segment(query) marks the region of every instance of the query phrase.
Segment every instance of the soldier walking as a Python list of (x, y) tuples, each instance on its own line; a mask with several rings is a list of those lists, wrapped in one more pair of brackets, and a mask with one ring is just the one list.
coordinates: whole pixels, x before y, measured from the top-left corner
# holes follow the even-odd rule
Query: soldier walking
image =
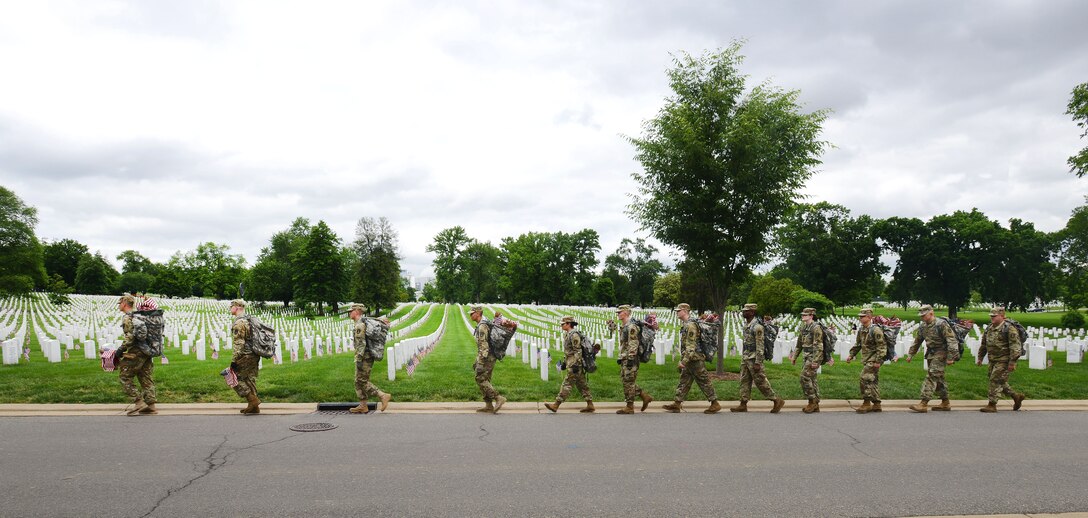
[(617, 308), (617, 315), (620, 320), (619, 333), (619, 357), (617, 361), (621, 366), (620, 375), (624, 391), (626, 406), (616, 412), (619, 414), (634, 414), (633, 406), (635, 398), (640, 398), (642, 402), (641, 411), (645, 411), (653, 398), (640, 387), (636, 382), (640, 365), (639, 350), (639, 329), (637, 324), (631, 321), (631, 307), (627, 305), (622, 305)]
[(261, 402), (258, 398), (256, 386), (256, 382), (259, 372), (260, 356), (253, 352), (250, 347), (252, 332), (250, 324), (245, 311), (246, 302), (241, 299), (236, 299), (231, 302), (230, 312), (234, 319), (232, 327), (232, 359), (230, 367), (234, 372), (238, 383), (233, 387), (237, 394), (249, 403), (240, 412), (247, 415), (260, 414), (259, 407)]
[(936, 393), (941, 399), (941, 404), (933, 407), (933, 411), (951, 411), (945, 375), (946, 366), (952, 364), (959, 359), (959, 343), (951, 326), (947, 321), (936, 319), (932, 305), (923, 305), (919, 310), (921, 324), (916, 337), (907, 354), (907, 363), (911, 362), (924, 340), (926, 342), (926, 352), (924, 358), (928, 361), (926, 378), (921, 389), (920, 402), (909, 407), (913, 412), (924, 413), (928, 412), (928, 403)]
[(758, 304), (745, 304), (742, 311), (742, 315), (746, 322), (743, 332), (742, 361), (740, 387), (740, 402), (738, 406), (730, 408), (730, 412), (747, 412), (747, 405), (751, 397), (751, 392), (753, 385), (759, 389), (766, 399), (774, 401), (771, 413), (778, 413), (784, 405), (784, 401), (775, 392), (770, 385), (765, 373), (763, 364), (764, 358), (764, 338), (765, 328), (761, 320), (756, 318), (758, 308)]
[[(136, 343), (132, 313), (136, 298), (127, 294), (120, 297), (117, 308), (124, 314), (122, 318), (123, 341), (116, 353), (118, 355), (119, 379), (124, 391), (134, 402), (133, 408), (127, 411), (127, 415), (144, 415), (157, 414), (156, 406), (156, 389), (153, 377), (154, 364), (153, 358), (139, 347)], [(142, 390), (137, 390), (133, 381), (135, 377), (139, 382)]]
[(850, 363), (860, 353), (860, 358), (864, 364), (860, 379), (860, 392), (864, 399), (864, 404), (855, 411), (860, 414), (882, 411), (879, 387), (879, 370), (885, 360), (887, 351), (883, 331), (877, 326), (873, 324), (873, 313), (871, 308), (864, 308), (859, 313), (860, 327), (856, 336), (856, 344), (851, 349), (846, 362)]
[(352, 304), (348, 315), (355, 323), (353, 327), (353, 333), (355, 353), (355, 390), (360, 403), (357, 407), (351, 408), (348, 412), (365, 414), (369, 412), (368, 397), (377, 397), (380, 402), (379, 411), (385, 411), (391, 399), (391, 395), (380, 390), (370, 380), (373, 366), (375, 359), (368, 349), (366, 342), (367, 323), (362, 318), (368, 308), (362, 304)]
[(583, 334), (574, 330), (578, 323), (573, 316), (563, 316), (560, 326), (564, 333), (564, 367), (566, 371), (566, 375), (562, 383), (560, 391), (554, 403), (546, 403), (545, 407), (552, 412), (556, 412), (569, 395), (575, 386), (586, 402), (586, 407), (580, 410), (581, 413), (593, 413), (595, 409), (587, 380), (587, 375), (583, 362)]
[(800, 356), (803, 362), (803, 369), (799, 379), (803, 393), (808, 400), (808, 404), (801, 410), (806, 414), (819, 412), (820, 394), (818, 380), (818, 370), (823, 362), (823, 350), (824, 330), (815, 320), (816, 312), (815, 308), (805, 308), (801, 314), (802, 325), (799, 330), (795, 348), (790, 356), (791, 362), (794, 366)]
[(693, 382), (697, 383), (711, 405), (703, 413), (710, 414), (719, 412), (721, 407), (705, 366), (706, 356), (698, 347), (698, 343), (700, 330), (698, 324), (690, 318), (690, 304), (682, 303), (675, 308), (678, 318), (682, 323), (682, 356), (678, 368), (680, 372), (680, 380), (676, 390), (674, 403), (664, 405), (664, 409), (673, 413), (679, 413)]
[(1016, 363), (1022, 353), (1023, 347), (1018, 330), (1010, 323), (1006, 321), (1005, 308), (1001, 307), (994, 307), (990, 312), (991, 324), (984, 333), (976, 364), (980, 365), (984, 357), (989, 356), (989, 379), (988, 404), (979, 410), (985, 413), (997, 413), (996, 404), (1002, 394), (1013, 399), (1013, 411), (1019, 410), (1026, 396), (1022, 393), (1014, 392), (1008, 382), (1009, 375), (1016, 369)]
[(474, 365), (475, 379), (485, 402), (485, 407), (476, 410), (481, 413), (497, 413), (506, 401), (505, 397), (501, 396), (492, 385), (491, 379), (496, 360), (490, 353), (490, 347), (489, 336), (490, 328), (489, 324), (483, 321), (483, 307), (478, 305), (470, 307), (470, 317), (477, 325), (474, 335), (477, 346), (477, 353)]

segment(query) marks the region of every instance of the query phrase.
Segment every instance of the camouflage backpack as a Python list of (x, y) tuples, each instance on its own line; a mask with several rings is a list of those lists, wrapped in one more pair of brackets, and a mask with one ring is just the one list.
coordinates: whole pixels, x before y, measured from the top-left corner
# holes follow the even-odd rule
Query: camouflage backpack
[[(962, 358), (965, 348), (966, 337), (974, 323), (967, 320), (953, 319), (942, 317), (938, 317), (938, 321), (950, 326), (956, 338), (958, 347), (958, 352), (954, 354), (950, 349), (948, 358), (954, 362)], [(950, 346), (952, 344), (945, 344)]]
[(488, 327), (488, 336), (489, 354), (498, 361), (504, 360), (509, 343), (516, 331), (517, 327), (516, 323), (508, 319), (504, 319), (501, 324), (497, 324), (487, 319), (480, 321)]
[(721, 328), (721, 324), (717, 322), (710, 322), (701, 319), (697, 319), (693, 321), (698, 327), (697, 349), (705, 356), (705, 361), (710, 362), (716, 356), (718, 344), (718, 338)]
[(250, 350), (255, 354), (263, 358), (271, 358), (275, 355), (276, 345), (276, 333), (274, 328), (264, 323), (254, 316), (248, 315), (246, 317), (250, 327), (250, 337), (247, 344)]
[(772, 322), (763, 321), (758, 323), (764, 327), (764, 333), (763, 354), (765, 360), (772, 360), (774, 356), (774, 348), (776, 339), (780, 329), (780, 326)]
[(578, 333), (580, 338), (582, 361), (582, 366), (585, 373), (593, 373), (597, 370), (596, 357), (600, 350), (600, 345), (592, 342), (585, 334), (576, 330), (571, 332)]
[(132, 313), (132, 320), (135, 345), (144, 353), (152, 357), (162, 356), (163, 347), (163, 338), (164, 322), (163, 311), (158, 309), (149, 311), (137, 311)]
[[(1021, 345), (1021, 357), (1025, 357), (1027, 354), (1027, 347), (1025, 344), (1028, 338), (1028, 333), (1025, 327), (1017, 321), (1006, 317), (1005, 322), (1009, 323), (1017, 331)], [(1007, 339), (1009, 331), (1006, 327), (1004, 333)]]
[(632, 318), (630, 322), (638, 327), (638, 353), (640, 363), (648, 363), (653, 356), (655, 347), (654, 344), (657, 330), (649, 324), (639, 319)]
[(872, 327), (869, 332), (872, 333), (874, 328), (878, 329), (883, 333), (886, 350), (885, 361), (894, 362), (897, 357), (895, 350), (898, 335), (901, 329), (901, 326), (896, 326), (888, 323), (886, 324), (872, 324)]
[(380, 361), (384, 358), (385, 350), (385, 345), (388, 339), (389, 325), (382, 320), (368, 317), (364, 317), (363, 320), (366, 324), (365, 333), (365, 346), (371, 357), (376, 361)]
[(833, 328), (826, 326), (821, 322), (817, 324), (822, 329), (822, 349), (823, 353), (822, 364), (826, 364), (831, 361), (835, 345), (838, 340), (837, 334)]

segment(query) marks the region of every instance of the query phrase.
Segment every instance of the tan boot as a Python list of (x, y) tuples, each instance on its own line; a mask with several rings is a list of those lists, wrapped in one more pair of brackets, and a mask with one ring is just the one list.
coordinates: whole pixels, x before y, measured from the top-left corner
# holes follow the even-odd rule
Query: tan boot
[(544, 406), (550, 411), (554, 413), (557, 412), (558, 409), (562, 402), (557, 400), (556, 402), (552, 403), (545, 403)]
[(500, 395), (496, 397), (493, 413), (497, 413), (500, 410), (503, 405), (507, 400), (505, 397)]
[(987, 413), (996, 413), (997, 411), (996, 407), (996, 403), (988, 403), (987, 405), (981, 408), (980, 407), (980, 412)]
[(939, 405), (932, 407), (932, 411), (950, 411), (951, 409), (950, 402), (948, 398), (944, 398)]
[(809, 398), (808, 403), (802, 410), (803, 413), (808, 414), (812, 413), (818, 410), (814, 410), (814, 407), (816, 407), (815, 399)]
[(876, 413), (882, 412), (881, 403), (879, 402), (874, 402), (872, 406), (872, 408), (871, 412)]
[(355, 414), (369, 414), (368, 400), (362, 400), (358, 406), (349, 409), (349, 412)]
[(743, 401), (740, 401), (738, 406), (730, 408), (730, 412), (747, 412), (747, 403), (749, 402), (741, 400)]
[(772, 409), (769, 413), (775, 414), (779, 413), (784, 406), (785, 402), (782, 398), (778, 397), (774, 401)]
[(624, 408), (622, 408), (615, 413), (619, 414), (633, 414), (634, 412), (633, 402), (627, 402)]
[(476, 412), (481, 413), (494, 413), (494, 408), (491, 400), (487, 400), (489, 401), (485, 401), (485, 406), (476, 410)]
[(137, 398), (134, 402), (133, 407), (125, 413), (130, 416), (137, 415), (141, 410), (147, 406), (142, 398)]
[(682, 406), (682, 401), (675, 401), (675, 402), (663, 405), (663, 409), (670, 413), (680, 413)]
[(594, 413), (595, 409), (594, 405), (592, 401), (587, 401), (586, 403), (586, 407), (583, 407), (585, 408), (579, 410), (580, 413)]
[(391, 395), (387, 393), (382, 393), (380, 396), (380, 403), (379, 409), (382, 413), (386, 410), (391, 399)]
[(713, 400), (708, 408), (703, 412), (706, 414), (714, 414), (719, 412), (722, 408), (718, 400)]
[(259, 406), (261, 402), (255, 393), (250, 393), (247, 397), (248, 406), (244, 409), (241, 413), (248, 415), (260, 414)]
[(641, 410), (640, 411), (644, 412), (648, 407), (650, 403), (654, 400), (646, 391), (642, 391), (640, 395), (642, 402)]
[(139, 414), (144, 415), (155, 415), (158, 413), (156, 408), (155, 403), (150, 403), (140, 410), (139, 409)]
[(873, 408), (872, 404), (869, 399), (865, 399), (863, 405), (856, 409), (856, 413), (861, 414), (866, 414), (871, 412)]
[(921, 413), (928, 413), (928, 400), (922, 399), (918, 404), (910, 405), (909, 408), (912, 412)]
[(1020, 410), (1022, 403), (1027, 397), (1021, 393), (1017, 393), (1012, 396), (1013, 402), (1014, 400), (1013, 410), (1016, 411)]

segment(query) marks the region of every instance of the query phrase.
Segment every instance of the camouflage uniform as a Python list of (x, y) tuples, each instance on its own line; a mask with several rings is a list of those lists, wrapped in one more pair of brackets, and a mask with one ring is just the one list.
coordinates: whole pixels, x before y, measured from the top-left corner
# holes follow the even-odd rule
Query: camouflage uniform
[(697, 383), (709, 401), (713, 402), (717, 400), (716, 392), (711, 382), (705, 365), (706, 357), (698, 348), (698, 337), (699, 329), (697, 324), (690, 319), (682, 325), (682, 349), (681, 362), (684, 366), (680, 374), (680, 380), (675, 395), (675, 401), (680, 402), (685, 400), (693, 382)]
[(629, 319), (628, 322), (620, 327), (619, 359), (621, 363), (620, 375), (624, 391), (625, 401), (630, 404), (643, 393), (636, 381), (640, 365), (639, 354), (639, 326)]
[(745, 403), (751, 399), (751, 391), (754, 384), (767, 400), (777, 400), (777, 395), (770, 385), (765, 373), (763, 363), (764, 326), (758, 318), (755, 318), (743, 328), (743, 343), (741, 377), (740, 384), (740, 403)]
[(360, 318), (353, 327), (356, 372), (355, 377), (355, 388), (357, 396), (360, 401), (366, 401), (368, 396), (380, 398), (384, 393), (375, 386), (370, 380), (373, 364), (375, 360), (367, 348), (365, 337), (366, 331), (366, 322)]
[(860, 327), (856, 336), (856, 345), (850, 349), (849, 356), (861, 359), (864, 365), (860, 378), (860, 390), (862, 397), (877, 405), (881, 402), (879, 388), (879, 369), (886, 358), (887, 348), (882, 330), (877, 326), (872, 324)]
[(232, 327), (232, 366), (239, 383), (233, 388), (239, 396), (245, 398), (251, 394), (256, 394), (256, 380), (258, 376), (260, 357), (251, 351), (249, 344), (251, 332), (249, 321), (245, 315), (241, 314), (235, 317)]
[(582, 333), (571, 331), (565, 333), (564, 346), (566, 374), (556, 401), (560, 403), (564, 402), (571, 392), (573, 387), (577, 389), (587, 403), (592, 402), (592, 397), (588, 386), (586, 373), (583, 368), (582, 343)]
[(948, 359), (957, 360), (959, 354), (957, 338), (949, 323), (943, 320), (934, 318), (933, 323), (922, 322), (914, 341), (908, 352), (908, 356), (913, 357), (918, 351), (924, 340), (926, 344), (925, 358), (928, 362), (927, 376), (922, 386), (920, 400), (927, 401), (932, 399), (935, 393), (942, 400), (948, 399), (948, 394), (945, 373)]
[[(126, 312), (122, 319), (123, 342), (118, 352), (121, 356), (118, 363), (119, 379), (125, 393), (135, 401), (143, 399), (144, 403), (150, 405), (156, 403), (156, 390), (153, 378), (154, 363), (152, 357), (142, 351), (135, 343), (132, 316), (131, 312)], [(133, 382), (133, 378), (137, 378), (142, 389), (138, 391)]]
[(803, 369), (799, 379), (805, 397), (819, 402), (820, 398), (818, 379), (818, 369), (824, 361), (823, 354), (823, 329), (818, 323), (811, 321), (800, 328), (794, 352), (794, 358), (801, 358), (803, 362)]
[(479, 388), (485, 402), (490, 403), (500, 396), (491, 383), (492, 372), (496, 361), (490, 354), (490, 350), (488, 338), (489, 332), (489, 326), (485, 322), (481, 321), (475, 330), (474, 334), (477, 345), (477, 354), (474, 366), (475, 376), (475, 380)]
[(1015, 364), (1022, 353), (1022, 346), (1018, 332), (1014, 326), (1007, 321), (1003, 321), (1000, 325), (990, 325), (984, 334), (979, 352), (979, 359), (989, 355), (989, 385), (988, 398), (991, 405), (996, 404), (1002, 394), (1011, 398), (1017, 394), (1013, 391), (1008, 383), (1009, 373), (1008, 369), (1010, 364)]

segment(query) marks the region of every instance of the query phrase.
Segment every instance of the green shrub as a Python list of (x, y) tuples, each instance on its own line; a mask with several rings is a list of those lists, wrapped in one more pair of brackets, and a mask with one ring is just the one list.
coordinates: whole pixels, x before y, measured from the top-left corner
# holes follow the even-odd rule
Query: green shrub
[(1069, 329), (1079, 329), (1085, 327), (1085, 318), (1083, 314), (1078, 311), (1069, 311), (1062, 316), (1061, 321), (1062, 326)]

